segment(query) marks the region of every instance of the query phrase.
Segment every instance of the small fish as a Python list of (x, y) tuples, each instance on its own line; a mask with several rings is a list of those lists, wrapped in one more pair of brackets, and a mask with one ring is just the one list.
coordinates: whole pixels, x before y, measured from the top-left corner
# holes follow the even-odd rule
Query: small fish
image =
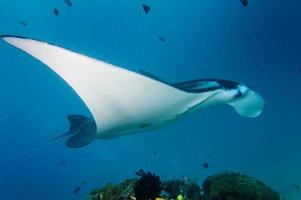
[(161, 42), (165, 42), (166, 41), (165, 37), (164, 37), (160, 35), (159, 34), (158, 38)]
[(300, 190), (301, 189), (299, 184), (297, 184), (293, 182), (292, 185), (296, 190)]
[(65, 4), (70, 7), (72, 7), (73, 4), (71, 0), (64, 0)]
[(145, 4), (143, 4), (142, 7), (146, 15), (147, 14), (149, 13), (151, 9), (150, 6), (149, 6)]
[(59, 11), (58, 8), (54, 8), (53, 11), (54, 15), (58, 16), (59, 15)]
[(241, 0), (239, 1), (243, 4), (242, 5), (246, 7), (248, 4), (248, 0)]
[(152, 153), (155, 155), (157, 155), (157, 152), (155, 151)]
[(208, 162), (204, 162), (203, 165), (203, 167), (207, 169), (209, 166)]
[(61, 160), (58, 164), (60, 165), (58, 166), (63, 166), (66, 162), (66, 160)]
[(81, 188), (80, 186), (76, 186), (73, 191), (74, 194), (78, 194), (80, 192)]
[(28, 23), (24, 21), (19, 21), (18, 23), (23, 26), (26, 27), (28, 26)]

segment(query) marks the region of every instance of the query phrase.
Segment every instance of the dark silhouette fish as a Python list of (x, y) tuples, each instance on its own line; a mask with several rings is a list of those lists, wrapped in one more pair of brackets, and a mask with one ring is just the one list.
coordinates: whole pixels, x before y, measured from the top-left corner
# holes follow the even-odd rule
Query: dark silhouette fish
[(75, 194), (78, 194), (80, 192), (81, 188), (80, 186), (76, 186), (73, 190), (74, 195)]
[(19, 21), (18, 23), (23, 26), (26, 27), (28, 26), (28, 23), (24, 21)]
[(301, 189), (299, 184), (293, 183), (292, 182), (292, 186), (297, 190), (300, 190)]
[(209, 166), (208, 162), (204, 162), (206, 163), (203, 163), (203, 167), (207, 169)]
[(147, 14), (149, 13), (151, 9), (150, 6), (149, 6), (145, 4), (143, 4), (142, 7), (146, 15)]
[(71, 0), (64, 0), (65, 4), (70, 7), (72, 7), (73, 4)]
[(241, 2), (243, 6), (246, 6), (244, 7), (248, 6), (248, 0), (240, 0), (240, 2)]
[(165, 42), (166, 40), (164, 36), (159, 35), (158, 38), (161, 42)]
[(58, 8), (54, 8), (53, 11), (54, 15), (58, 16), (59, 15), (59, 11)]
[(60, 165), (58, 166), (63, 166), (66, 162), (66, 160), (61, 160), (58, 164)]

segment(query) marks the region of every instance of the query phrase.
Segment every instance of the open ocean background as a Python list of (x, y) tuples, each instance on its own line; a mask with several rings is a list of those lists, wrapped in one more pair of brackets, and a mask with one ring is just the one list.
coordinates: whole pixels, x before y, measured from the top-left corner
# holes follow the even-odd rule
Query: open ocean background
[[(249, 0), (249, 7), (243, 7), (238, 0), (167, 0), (163, 1), (153, 0), (73, 0), (73, 6), (69, 7), (61, 0), (0, 0), (0, 34), (20, 35), (47, 41), (134, 71), (142, 69), (152, 72), (166, 81), (173, 82), (201, 78), (217, 78), (233, 80), (249, 84), (264, 97), (267, 103), (262, 115), (255, 119), (241, 118), (232, 108), (221, 105), (195, 113), (159, 131), (142, 133), (110, 140), (97, 140), (85, 148), (71, 149), (66, 147), (63, 139), (33, 151), (16, 159), (10, 159), (34, 146), (68, 130), (69, 124), (65, 115), (72, 114), (89, 115), (89, 111), (80, 99), (65, 82), (41, 63), (0, 40), (0, 199), (7, 200), (27, 199), (32, 200), (67, 200), (86, 199), (89, 191), (108, 182), (118, 182), (126, 178), (135, 177), (134, 172), (141, 168), (157, 173), (163, 178), (189, 176), (196, 177), (201, 183), (205, 177), (226, 170), (236, 170), (258, 178), (278, 191), (285, 200), (301, 200), (301, 191), (292, 186), (292, 182), (301, 185), (301, 14), (301, 2), (297, 0)], [(152, 8), (146, 16), (141, 7), (144, 2)], [(73, 188), (84, 182), (78, 195), (73, 194)], [(55, 7), (59, 9), (59, 17), (52, 14)], [(166, 42), (160, 42), (157, 35), (165, 36)], [(209, 169), (202, 168), (204, 161), (209, 163)], [(19, 21), (26, 21), (28, 26), (22, 26)]]

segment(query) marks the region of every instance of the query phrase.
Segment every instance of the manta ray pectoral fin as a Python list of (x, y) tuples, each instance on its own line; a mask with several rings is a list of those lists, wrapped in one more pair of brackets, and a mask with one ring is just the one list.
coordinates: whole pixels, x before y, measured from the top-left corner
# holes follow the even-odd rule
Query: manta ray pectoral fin
[[(146, 77), (128, 70), (84, 55), (58, 46), (41, 41), (23, 37), (2, 35), (1, 38), (9, 44), (27, 53), (45, 64), (64, 80), (78, 95), (83, 101), (91, 113), (97, 127), (97, 134), (100, 136), (106, 132), (113, 134), (112, 130), (122, 130), (122, 132), (130, 132), (146, 121), (152, 122), (157, 120), (159, 116), (163, 118), (170, 118), (182, 112), (197, 96), (178, 89), (155, 79)], [(86, 140), (82, 143), (75, 143), (71, 139), (67, 144), (81, 145), (86, 143), (91, 140)], [(83, 139), (78, 136), (73, 138)]]
[(258, 116), (261, 114), (264, 107), (265, 102), (261, 96), (256, 92), (252, 90), (249, 90), (246, 96), (242, 97), (243, 98), (236, 99), (228, 103), (231, 106), (242, 116), (247, 117), (253, 118)]

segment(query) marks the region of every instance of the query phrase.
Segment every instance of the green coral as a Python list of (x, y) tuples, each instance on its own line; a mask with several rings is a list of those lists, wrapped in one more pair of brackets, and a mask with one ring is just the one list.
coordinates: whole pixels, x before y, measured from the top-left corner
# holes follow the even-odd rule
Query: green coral
[(199, 185), (193, 181), (189, 179), (183, 183), (186, 183), (183, 186), (182, 190), (182, 194), (184, 194), (185, 199), (192, 200), (200, 200), (201, 198), (201, 190)]
[(168, 197), (172, 199), (176, 199), (179, 194), (181, 194), (181, 190), (183, 183), (183, 181), (179, 180), (170, 180), (165, 182), (164, 183), (164, 190), (168, 195)]
[(199, 185), (190, 179), (186, 179), (188, 180), (174, 180), (166, 181), (164, 184), (164, 190), (168, 195), (168, 199), (176, 199), (179, 195), (180, 194), (185, 198), (183, 199), (194, 200), (200, 200), (201, 198), (201, 190)]
[(206, 179), (203, 184), (204, 196), (204, 200), (280, 200), (279, 195), (272, 189), (268, 187), (261, 182), (256, 179), (239, 173), (233, 172), (227, 172), (219, 174), (211, 176)]

